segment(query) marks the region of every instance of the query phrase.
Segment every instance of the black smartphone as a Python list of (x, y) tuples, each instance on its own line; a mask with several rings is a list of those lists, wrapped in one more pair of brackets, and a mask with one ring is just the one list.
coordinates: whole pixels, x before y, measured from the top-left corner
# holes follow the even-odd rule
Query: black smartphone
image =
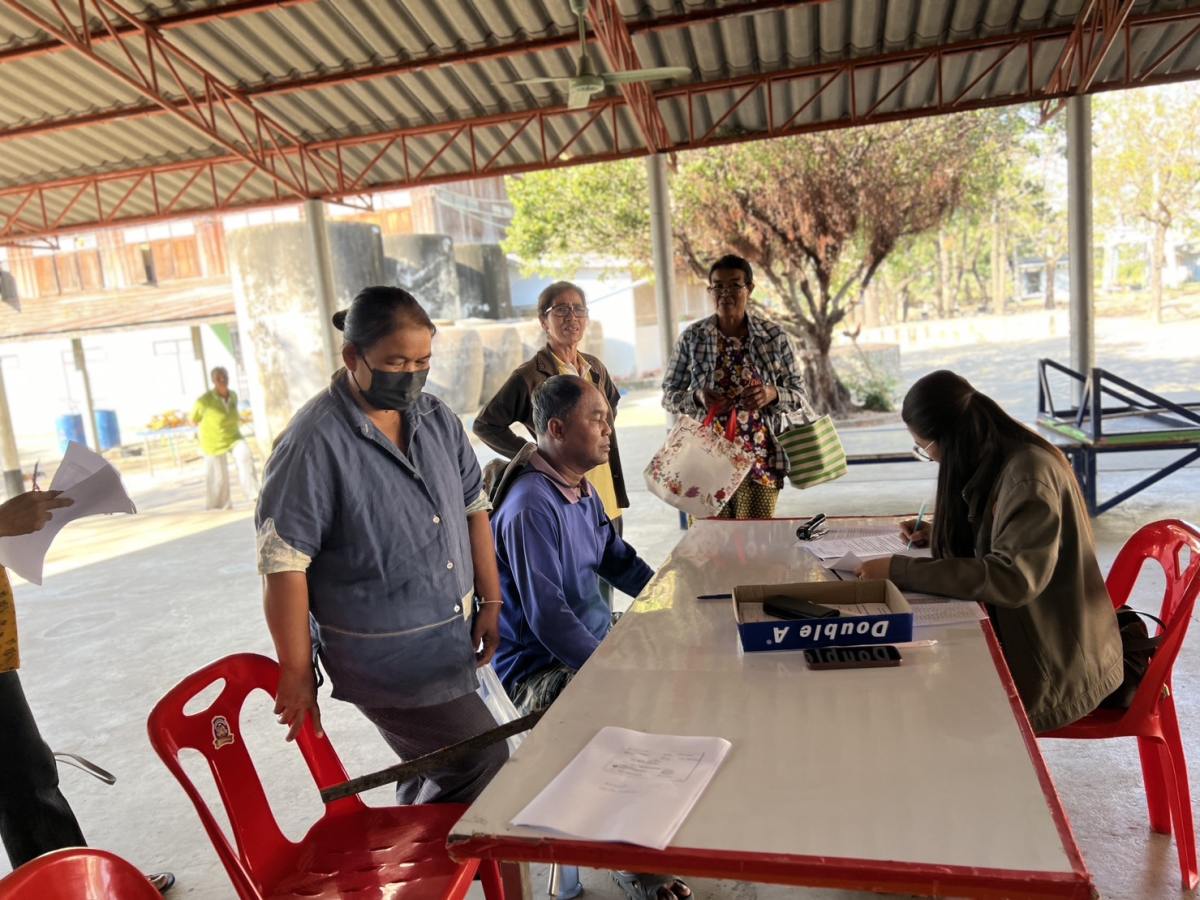
[(816, 670), (827, 669), (885, 667), (899, 666), (903, 658), (895, 646), (887, 645), (870, 646), (832, 647), (804, 650), (806, 667)]
[(775, 595), (764, 600), (763, 605), (764, 612), (768, 615), (778, 618), (789, 620), (836, 617), (841, 615), (838, 609), (820, 605), (803, 600), (782, 595)]

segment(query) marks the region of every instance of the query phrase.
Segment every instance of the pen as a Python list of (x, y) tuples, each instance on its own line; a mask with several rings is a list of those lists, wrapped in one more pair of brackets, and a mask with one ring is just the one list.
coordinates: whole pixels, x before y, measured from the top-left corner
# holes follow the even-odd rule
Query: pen
[[(921, 527), (925, 513), (927, 504), (923, 502), (920, 508), (912, 536), (914, 537)], [(907, 550), (911, 550), (913, 547), (913, 539), (911, 536), (907, 546)]]
[(40, 459), (35, 462), (32, 478), (32, 490), (36, 491), (40, 491), (41, 489), (38, 484), (38, 481), (40, 473)]
[(711, 600), (732, 599), (732, 593), (721, 593), (717, 594), (699, 595), (695, 598), (698, 600)]

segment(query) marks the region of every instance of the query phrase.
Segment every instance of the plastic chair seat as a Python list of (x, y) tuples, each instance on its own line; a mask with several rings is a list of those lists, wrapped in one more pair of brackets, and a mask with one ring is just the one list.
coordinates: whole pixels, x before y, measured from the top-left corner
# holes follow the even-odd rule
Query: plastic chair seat
[[(1192, 804), (1186, 763), (1171, 685), (1173, 666), (1181, 648), (1200, 590), (1200, 530), (1182, 520), (1164, 520), (1143, 527), (1126, 542), (1115, 560), (1106, 582), (1114, 607), (1120, 608), (1128, 599), (1145, 563), (1154, 559), (1162, 568), (1167, 582), (1159, 615), (1165, 626), (1160, 644), (1128, 710), (1100, 709), (1067, 726), (1038, 735), (1044, 738), (1097, 739), (1128, 737), (1137, 738), (1151, 830), (1165, 835), (1174, 831), (1184, 889), (1195, 889), (1200, 883)], [(1181, 562), (1185, 549), (1190, 554), (1186, 566)]]
[[(505, 900), (497, 862), (451, 861), (446, 848), (449, 831), (468, 808), (463, 804), (369, 807), (356, 795), (332, 802), (299, 843), (288, 840), (280, 829), (244, 741), (241, 725), (241, 710), (249, 693), (261, 690), (274, 698), (280, 672), (276, 661), (254, 654), (239, 654), (216, 661), (184, 679), (160, 700), (147, 721), (151, 744), (188, 795), (241, 900), (309, 900), (344, 897), (365, 900), (463, 900), (477, 871), (487, 900)], [(327, 736), (317, 737), (309, 719), (297, 735), (297, 746), (319, 790), (346, 781), (348, 777)], [(236, 847), (221, 828), (205, 800), (180, 764), (179, 753), (183, 748), (198, 750), (207, 762), (228, 816)], [(217, 696), (202, 712), (184, 713), (190, 701), (218, 681), (225, 682)]]
[(28, 862), (0, 880), (0, 900), (107, 900), (161, 900), (159, 892), (151, 885), (146, 876), (129, 862), (107, 851), (88, 848), (68, 848), (47, 853)]

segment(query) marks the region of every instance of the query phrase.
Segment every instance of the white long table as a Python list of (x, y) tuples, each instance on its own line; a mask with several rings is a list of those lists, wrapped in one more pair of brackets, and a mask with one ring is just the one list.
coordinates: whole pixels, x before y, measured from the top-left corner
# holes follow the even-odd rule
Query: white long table
[[(920, 629), (916, 637), (936, 639), (933, 647), (908, 649), (900, 668), (808, 671), (799, 652), (743, 653), (729, 601), (697, 601), (697, 595), (725, 592), (740, 584), (824, 580), (829, 574), (795, 544), (796, 521), (708, 522), (690, 529), (659, 572), (514, 756), (450, 833), (452, 856), (547, 862), (778, 883), (969, 897), (1093, 897), (1094, 890), (988, 622)], [(668, 734), (721, 736), (734, 745), (722, 767), (666, 851), (553, 837), (509, 824), (605, 724)]]

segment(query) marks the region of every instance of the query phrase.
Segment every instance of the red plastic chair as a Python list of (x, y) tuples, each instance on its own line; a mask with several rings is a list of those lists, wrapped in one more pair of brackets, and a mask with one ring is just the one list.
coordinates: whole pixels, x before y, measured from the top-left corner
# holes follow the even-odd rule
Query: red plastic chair
[(0, 900), (162, 900), (158, 890), (153, 887), (145, 875), (129, 862), (107, 851), (88, 848), (69, 848), (47, 853), (24, 864), (0, 881)]
[[(1107, 586), (1115, 606), (1120, 608), (1127, 600), (1145, 562), (1155, 559), (1166, 573), (1166, 588), (1160, 615), (1165, 625), (1165, 634), (1129, 710), (1099, 710), (1070, 725), (1038, 736), (1045, 737), (1093, 739), (1137, 737), (1152, 831), (1169, 835), (1174, 827), (1184, 889), (1194, 889), (1200, 883), (1189, 781), (1171, 685), (1173, 666), (1181, 648), (1200, 589), (1200, 529), (1180, 520), (1165, 520), (1142, 527), (1122, 548), (1108, 576)], [(1191, 554), (1186, 566), (1181, 565), (1181, 552), (1187, 547)]]
[[(445, 850), (449, 829), (467, 810), (464, 804), (441, 804), (372, 808), (354, 796), (327, 804), (324, 815), (297, 844), (290, 841), (280, 832), (240, 730), (240, 714), (247, 695), (257, 688), (274, 697), (279, 677), (278, 663), (258, 654), (238, 654), (221, 659), (185, 678), (158, 703), (149, 717), (148, 728), (152, 745), (189, 796), (238, 893), (242, 899), (353, 897), (358, 900), (387, 897), (402, 900), (456, 900), (465, 896), (478, 869), (488, 900), (504, 900), (498, 865), (495, 861), (455, 863)], [(197, 749), (207, 759), (238, 844), (234, 850), (198, 791), (178, 762), (181, 748)], [(347, 780), (347, 775), (327, 737), (317, 738), (310, 721), (306, 721), (296, 741), (319, 790)], [(184, 705), (221, 678), (225, 682), (218, 697), (202, 713), (184, 715)]]

